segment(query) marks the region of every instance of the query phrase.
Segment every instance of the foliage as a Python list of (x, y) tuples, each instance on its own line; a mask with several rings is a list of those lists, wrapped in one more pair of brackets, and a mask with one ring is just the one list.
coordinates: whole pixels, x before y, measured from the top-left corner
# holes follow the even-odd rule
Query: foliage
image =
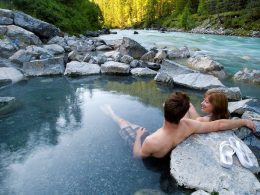
[(69, 33), (76, 34), (83, 33), (87, 30), (93, 30), (101, 28), (100, 21), (102, 17), (99, 7), (94, 3), (87, 0), (43, 0), (45, 1), (39, 0), (14, 0), (10, 2), (6, 1), (6, 3), (0, 5), (7, 8), (13, 7), (12, 8), (23, 11), (28, 14), (45, 21), (53, 24), (57, 26), (62, 30)]

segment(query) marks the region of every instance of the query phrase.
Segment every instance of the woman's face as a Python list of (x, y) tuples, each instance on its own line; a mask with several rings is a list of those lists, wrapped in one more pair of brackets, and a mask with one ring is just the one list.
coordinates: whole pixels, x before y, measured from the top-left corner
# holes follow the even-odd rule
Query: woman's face
[(209, 102), (209, 98), (207, 97), (205, 97), (201, 104), (201, 110), (206, 113), (212, 113), (213, 111), (213, 105)]

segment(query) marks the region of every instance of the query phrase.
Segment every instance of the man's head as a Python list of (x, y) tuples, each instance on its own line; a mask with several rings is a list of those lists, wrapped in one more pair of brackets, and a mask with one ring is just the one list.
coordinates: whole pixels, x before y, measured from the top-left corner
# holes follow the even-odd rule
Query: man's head
[(164, 104), (164, 116), (165, 120), (171, 123), (173, 123), (178, 124), (181, 119), (182, 119), (189, 109), (190, 105), (189, 98), (185, 93), (179, 92), (175, 92), (168, 97)]

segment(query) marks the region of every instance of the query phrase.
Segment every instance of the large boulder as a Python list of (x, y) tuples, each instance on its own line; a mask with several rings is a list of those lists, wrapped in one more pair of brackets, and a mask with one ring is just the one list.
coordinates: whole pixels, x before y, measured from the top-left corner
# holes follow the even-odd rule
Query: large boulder
[(38, 36), (37, 36), (33, 33), (22, 28), (18, 26), (12, 25), (8, 25), (7, 28), (6, 36), (12, 40), (14, 44), (15, 44), (20, 47), (26, 47), (28, 45), (37, 45), (42, 44), (42, 43)]
[(218, 88), (214, 88), (207, 90), (210, 92), (221, 92), (225, 94), (228, 99), (228, 100), (237, 101), (241, 100), (242, 99), (242, 95), (239, 87), (229, 87), (231, 88), (225, 87), (222, 87)]
[(84, 62), (72, 61), (66, 65), (66, 69), (64, 73), (64, 75), (68, 75), (72, 76), (79, 75), (87, 75), (100, 74), (100, 66), (96, 64), (92, 64)]
[(107, 62), (101, 65), (101, 73), (106, 74), (123, 74), (128, 75), (130, 72), (130, 66), (126, 64), (118, 62), (110, 61)]
[(10, 10), (4, 9), (0, 9), (0, 25), (8, 25), (13, 24), (13, 12)]
[(186, 58), (190, 57), (190, 53), (188, 48), (186, 46), (179, 49), (176, 49), (168, 51), (167, 56), (168, 59), (173, 60), (173, 59)]
[(226, 75), (224, 71), (224, 67), (219, 63), (215, 61), (210, 57), (206, 55), (194, 55), (188, 59), (188, 65), (196, 70), (197, 70), (204, 73), (211, 74), (218, 77), (219, 78), (225, 78)]
[(157, 73), (157, 72), (148, 68), (135, 68), (131, 70), (131, 74), (135, 76), (142, 76), (140, 77), (145, 76), (152, 76), (154, 77)]
[(23, 79), (23, 74), (18, 70), (12, 67), (0, 67), (0, 83), (4, 82), (4, 83), (8, 84), (9, 83), (14, 83), (19, 81)]
[(251, 111), (260, 114), (260, 103), (259, 99), (247, 99), (243, 100), (234, 102), (229, 102), (228, 105), (228, 109), (230, 113), (238, 114), (241, 115), (246, 111)]
[(147, 50), (145, 48), (135, 41), (129, 38), (125, 37), (123, 37), (122, 43), (119, 48), (119, 52), (123, 54), (124, 55), (129, 55), (133, 57), (133, 58), (140, 59), (146, 52), (147, 54)]
[(50, 75), (54, 75), (63, 74), (64, 72), (64, 59), (61, 57), (56, 57), (58, 58), (53, 58), (40, 60), (36, 60), (28, 62), (23, 63), (23, 69), (25, 73), (26, 76), (35, 76)]
[(243, 70), (239, 71), (235, 74), (233, 78), (236, 80), (239, 80), (247, 82), (251, 82), (256, 84), (260, 84), (260, 70), (257, 70), (245, 68)]
[[(217, 192), (220, 194), (256, 194), (256, 190), (260, 188), (260, 183), (252, 172), (256, 172), (259, 171), (259, 167), (257, 159), (253, 153), (249, 153), (249, 157), (255, 166), (250, 170), (242, 167), (236, 156), (233, 157), (233, 166), (229, 169), (225, 168), (220, 165), (219, 148), (220, 143), (227, 140), (231, 137), (235, 137), (238, 141), (243, 142), (238, 138), (236, 137), (232, 131), (226, 131), (224, 132), (217, 132), (205, 134), (198, 134), (191, 136), (176, 147), (171, 154), (171, 173), (179, 185), (187, 187), (187, 188), (203, 190), (209, 192)], [(248, 151), (250, 149), (246, 147)]]
[(164, 60), (159, 71), (160, 72), (166, 73), (168, 75), (172, 77), (174, 83), (178, 85), (194, 89), (205, 90), (212, 88), (220, 87), (224, 87), (224, 86), (219, 80), (219, 79), (211, 75), (209, 75), (203, 74), (182, 65), (181, 65), (169, 60)]
[(14, 13), (14, 24), (30, 31), (34, 33), (39, 37), (49, 39), (60, 34), (60, 29), (51, 24), (48, 23), (32, 17), (22, 12), (17, 11), (15, 12)]
[(0, 39), (0, 57), (7, 58), (11, 56), (17, 51), (18, 47), (11, 42), (10, 40), (6, 39)]

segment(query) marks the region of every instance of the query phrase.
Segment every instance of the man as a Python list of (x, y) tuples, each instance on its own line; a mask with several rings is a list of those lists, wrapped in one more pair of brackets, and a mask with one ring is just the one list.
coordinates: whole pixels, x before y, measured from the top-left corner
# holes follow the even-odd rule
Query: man
[(141, 142), (141, 138), (146, 130), (144, 128), (140, 128), (137, 130), (134, 144), (133, 149), (133, 153), (134, 157), (152, 157), (161, 158), (165, 156), (174, 148), (184, 140), (193, 134), (198, 133), (206, 133), (236, 128), (238, 128), (242, 126), (246, 126), (254, 131), (255, 131), (256, 127), (254, 123), (250, 120), (243, 119), (233, 120), (223, 119), (210, 122), (202, 122), (190, 119), (184, 117), (188, 110), (190, 106), (189, 97), (185, 94), (180, 92), (176, 92), (171, 95), (165, 102), (164, 107), (164, 121), (163, 126), (150, 135), (145, 138), (143, 145)]

